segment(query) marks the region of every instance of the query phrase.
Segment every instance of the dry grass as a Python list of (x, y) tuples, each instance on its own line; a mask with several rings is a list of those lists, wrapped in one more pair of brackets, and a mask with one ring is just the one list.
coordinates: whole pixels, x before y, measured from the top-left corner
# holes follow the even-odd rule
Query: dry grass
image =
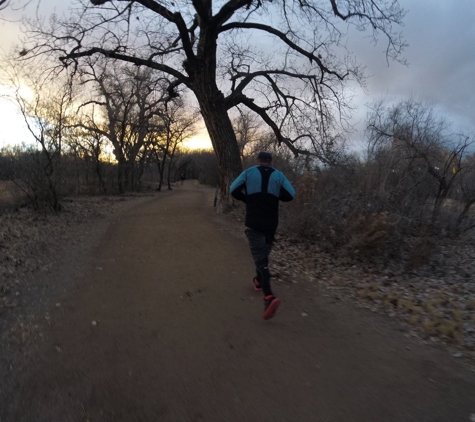
[(6, 208), (11, 208), (16, 206), (22, 202), (25, 198), (24, 194), (13, 182), (9, 181), (0, 181), (0, 212)]
[[(269, 263), (276, 276), (276, 282), (292, 283), (296, 280), (307, 280), (317, 283), (332, 294), (354, 300), (369, 309), (385, 313), (393, 318), (397, 317), (412, 335), (426, 342), (442, 343), (475, 359), (475, 284), (472, 278), (467, 278), (465, 274), (475, 274), (474, 257), (475, 245), (467, 243), (440, 245), (432, 258), (440, 262), (439, 266), (422, 265), (408, 273), (403, 262), (389, 261), (381, 265), (377, 262), (360, 261), (349, 255), (337, 255), (328, 251), (316, 242), (290, 242), (287, 237), (277, 236), (277, 241)], [(376, 239), (370, 235), (364, 236), (360, 239)], [(390, 228), (390, 224), (382, 224), (378, 227)], [(372, 228), (367, 233), (377, 233)]]

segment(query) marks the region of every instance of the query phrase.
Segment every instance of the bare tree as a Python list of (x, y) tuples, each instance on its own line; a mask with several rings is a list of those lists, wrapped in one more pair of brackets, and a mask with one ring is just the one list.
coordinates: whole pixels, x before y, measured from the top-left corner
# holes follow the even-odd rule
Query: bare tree
[(191, 154), (191, 150), (184, 148), (177, 148), (175, 152), (175, 156), (173, 164), (170, 168), (170, 174), (169, 178), (172, 177), (171, 173), (173, 173), (173, 178), (176, 182), (178, 180), (182, 174), (190, 176), (188, 169), (191, 168), (192, 161)]
[(252, 113), (248, 110), (243, 110), (239, 109), (239, 114), (232, 121), (234, 130), (240, 153), (242, 163), (248, 155), (254, 152), (252, 145), (258, 143), (263, 137), (263, 132), (260, 128), (260, 121), (258, 120), (258, 116)]
[[(106, 181), (104, 175), (104, 165), (103, 160), (106, 153), (106, 146), (110, 145), (108, 138), (101, 134), (105, 131), (104, 122), (97, 122), (94, 118), (94, 108), (90, 115), (84, 114), (76, 115), (71, 123), (71, 135), (68, 141), (68, 146), (73, 154), (76, 161), (85, 168), (85, 185), (89, 191), (91, 185), (89, 181), (89, 173), (92, 172), (96, 179), (99, 192), (106, 194), (108, 190), (106, 185)], [(77, 184), (79, 193), (81, 189), (81, 184), (78, 176)]]
[(151, 125), (151, 119), (156, 115), (161, 113), (160, 107), (164, 107), (165, 102), (170, 99), (165, 90), (167, 85), (164, 77), (155, 77), (149, 69), (132, 68), (119, 62), (112, 66), (110, 62), (89, 61), (89, 65), (81, 69), (84, 84), (94, 86), (94, 91), (91, 99), (85, 102), (82, 107), (93, 105), (100, 107), (103, 122), (97, 122), (96, 109), (91, 110), (89, 125), (79, 124), (86, 128), (108, 138), (112, 145), (114, 154), (118, 164), (118, 187), (120, 192), (134, 187), (134, 170), (135, 162), (140, 150), (144, 147)]
[(160, 191), (163, 184), (165, 184), (165, 170), (168, 165), (168, 170), (166, 176), (168, 189), (171, 190), (171, 174), (176, 151), (180, 148), (184, 140), (193, 136), (195, 132), (195, 126), (198, 120), (197, 113), (185, 107), (183, 100), (179, 99), (169, 102), (159, 115), (154, 119), (154, 126), (160, 130), (151, 130), (148, 139), (148, 146), (151, 150), (159, 171), (159, 181), (158, 190)]
[(195, 126), (198, 121), (198, 116), (197, 114), (185, 109), (182, 104), (175, 104), (167, 108), (165, 116), (165, 125), (167, 137), (170, 141), (170, 148), (167, 177), (167, 181), (168, 189), (171, 190), (171, 176), (174, 165), (175, 154), (180, 148), (185, 140), (191, 137), (195, 134), (196, 130)]
[[(72, 17), (66, 20), (53, 19), (50, 31), (42, 22), (31, 26), (28, 36), (28, 56), (44, 53), (60, 54), (62, 63), (68, 67), (92, 55), (101, 55), (157, 70), (170, 76), (168, 91), (171, 96), (176, 95), (177, 87), (184, 86), (193, 92), (197, 100), (220, 166), (221, 202), (226, 202), (229, 197), (228, 186), (242, 168), (238, 146), (228, 111), (240, 105), (257, 114), (273, 131), (277, 142), (285, 144), (295, 154), (318, 154), (336, 147), (335, 131), (349, 110), (345, 90), (347, 80), (362, 82), (363, 70), (345, 50), (346, 25), (362, 30), (371, 29), (374, 40), (382, 33), (387, 40), (386, 53), (388, 58), (398, 58), (405, 44), (392, 25), (401, 23), (404, 12), (395, 0), (324, 0), (296, 1), (227, 0), (218, 5), (209, 0), (183, 1), (129, 0), (90, 0), (81, 0)], [(303, 140), (306, 148), (301, 148), (298, 142)], [(330, 145), (322, 147), (329, 139)]]
[(370, 115), (367, 126), (369, 141), (368, 156), (375, 158), (384, 157), (385, 186), (392, 186), (392, 191), (407, 194), (411, 191), (414, 198), (427, 198), (432, 208), (430, 222), (433, 227), (439, 216), (443, 203), (447, 198), (460, 174), (466, 165), (464, 160), (467, 151), (473, 142), (470, 138), (462, 134), (450, 132), (448, 123), (435, 112), (434, 108), (423, 102), (410, 99), (389, 107), (381, 102), (374, 106)]
[[(469, 212), (475, 202), (475, 154), (471, 154), (465, 161), (460, 174), (460, 180), (458, 181), (457, 192), (463, 207), (457, 219), (455, 229), (457, 234), (475, 228), (474, 218), (467, 222), (469, 219)], [(466, 226), (462, 228), (463, 225)]]
[(74, 92), (72, 81), (69, 75), (63, 73), (62, 77), (51, 80), (43, 70), (31, 65), (27, 66), (14, 60), (4, 62), (2, 76), (8, 85), (12, 87), (14, 91), (11, 98), (17, 106), (24, 120), (26, 126), (39, 148), (40, 154), (35, 154), (46, 178), (47, 188), (50, 194), (46, 196), (55, 212), (61, 209), (59, 186), (61, 182), (61, 161), (68, 134), (68, 125), (73, 114)]

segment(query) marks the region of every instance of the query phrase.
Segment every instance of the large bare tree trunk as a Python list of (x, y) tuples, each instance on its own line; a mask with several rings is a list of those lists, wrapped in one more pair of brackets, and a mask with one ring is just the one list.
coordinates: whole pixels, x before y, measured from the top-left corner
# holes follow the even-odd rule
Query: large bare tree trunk
[(224, 105), (224, 97), (217, 87), (211, 88), (210, 85), (202, 84), (197, 84), (201, 89), (196, 89), (195, 93), (201, 108), (201, 113), (209, 134), (219, 164), (220, 194), (217, 210), (221, 212), (225, 211), (231, 204), (231, 197), (229, 191), (230, 184), (239, 175), (242, 170), (242, 166), (239, 149), (235, 134), (231, 122)]
[(225, 97), (218, 87), (216, 81), (216, 74), (217, 64), (216, 60), (217, 42), (217, 28), (212, 26), (208, 27), (202, 25), (195, 61), (185, 64), (185, 69), (189, 75), (192, 82), (191, 87), (199, 103), (201, 114), (205, 123), (218, 161), (220, 185), (220, 196), (217, 211), (223, 213), (231, 204), (231, 197), (229, 191), (230, 184), (242, 172), (242, 166), (238, 144), (225, 104)]
[[(231, 202), (229, 188), (234, 179), (239, 175), (242, 170), (242, 164), (240, 159), (240, 155), (234, 132), (229, 118), (224, 108), (218, 112), (215, 110), (210, 113), (202, 108), (202, 114), (212, 142), (214, 150), (218, 160), (219, 167), (220, 189), (220, 197), (218, 207), (218, 213), (227, 209)], [(216, 120), (217, 113), (222, 115)]]

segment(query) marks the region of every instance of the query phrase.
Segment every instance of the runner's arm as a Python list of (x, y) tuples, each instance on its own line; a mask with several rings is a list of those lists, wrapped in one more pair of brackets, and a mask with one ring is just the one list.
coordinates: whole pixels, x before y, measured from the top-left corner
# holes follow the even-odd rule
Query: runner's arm
[(245, 171), (238, 176), (238, 178), (231, 184), (230, 188), (230, 192), (232, 196), (236, 199), (241, 201), (246, 202), (247, 197), (246, 190), (246, 182)]
[(294, 197), (295, 195), (295, 191), (294, 189), (286, 177), (282, 174), (282, 185), (280, 191), (279, 200), (284, 201), (282, 202), (287, 202), (291, 201)]

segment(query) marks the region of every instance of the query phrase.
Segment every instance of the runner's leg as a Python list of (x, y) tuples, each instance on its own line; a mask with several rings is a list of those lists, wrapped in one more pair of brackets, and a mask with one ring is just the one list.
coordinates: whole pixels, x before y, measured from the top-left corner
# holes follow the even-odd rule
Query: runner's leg
[(270, 284), (270, 275), (268, 267), (268, 255), (272, 246), (272, 241), (269, 242), (269, 239), (273, 239), (273, 236), (269, 237), (266, 233), (260, 232), (252, 229), (246, 228), (245, 233), (248, 238), (252, 256), (254, 260), (256, 268), (257, 278), (263, 289), (264, 296), (272, 295)]

